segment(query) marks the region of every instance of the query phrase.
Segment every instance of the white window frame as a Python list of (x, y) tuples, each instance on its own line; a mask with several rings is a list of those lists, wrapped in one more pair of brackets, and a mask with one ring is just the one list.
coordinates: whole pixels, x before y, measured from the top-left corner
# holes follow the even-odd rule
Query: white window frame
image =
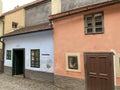
[[(66, 70), (69, 71), (77, 72), (81, 72), (81, 68), (80, 55), (79, 53), (66, 53)], [(70, 69), (68, 63), (68, 56), (77, 56), (78, 64), (78, 69)]]
[(120, 54), (116, 54), (118, 55), (115, 55), (115, 60), (116, 72), (116, 77), (119, 77), (120, 79)]

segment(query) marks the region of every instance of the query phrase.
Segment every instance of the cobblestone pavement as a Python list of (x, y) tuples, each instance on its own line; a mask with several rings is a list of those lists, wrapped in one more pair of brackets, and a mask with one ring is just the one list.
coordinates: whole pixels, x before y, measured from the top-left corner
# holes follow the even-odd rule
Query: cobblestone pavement
[(32, 80), (20, 77), (15, 77), (17, 76), (13, 77), (5, 74), (0, 74), (0, 90), (63, 90), (56, 87), (51, 83), (36, 81), (37, 80)]

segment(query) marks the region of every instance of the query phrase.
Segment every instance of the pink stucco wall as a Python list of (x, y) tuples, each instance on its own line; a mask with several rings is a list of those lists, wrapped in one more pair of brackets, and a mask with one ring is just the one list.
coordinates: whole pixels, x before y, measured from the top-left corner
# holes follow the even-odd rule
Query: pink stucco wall
[[(55, 75), (60, 75), (72, 77), (81, 78), (85, 79), (84, 70), (84, 52), (111, 52), (111, 50), (117, 51), (115, 52), (118, 54), (120, 54), (120, 17), (120, 4), (112, 6), (102, 8), (87, 12), (67, 17), (61, 18), (63, 19), (58, 19), (53, 21), (54, 31), (54, 36), (55, 54)], [(103, 11), (104, 13), (104, 34), (86, 35), (84, 33), (84, 15), (87, 14), (95, 12), (100, 12), (98, 11)], [(80, 53), (81, 68), (81, 72), (72, 72), (66, 71), (66, 63), (65, 54), (67, 53)], [(120, 84), (120, 80), (118, 78), (117, 80), (117, 84)]]

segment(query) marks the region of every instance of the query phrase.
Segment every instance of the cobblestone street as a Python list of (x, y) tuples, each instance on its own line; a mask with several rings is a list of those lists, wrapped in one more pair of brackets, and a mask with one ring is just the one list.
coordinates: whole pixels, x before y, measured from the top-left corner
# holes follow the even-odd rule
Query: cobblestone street
[(57, 88), (51, 83), (47, 83), (34, 80), (32, 80), (20, 77), (15, 77), (17, 76), (13, 77), (5, 74), (0, 74), (0, 90), (62, 90), (58, 88)]

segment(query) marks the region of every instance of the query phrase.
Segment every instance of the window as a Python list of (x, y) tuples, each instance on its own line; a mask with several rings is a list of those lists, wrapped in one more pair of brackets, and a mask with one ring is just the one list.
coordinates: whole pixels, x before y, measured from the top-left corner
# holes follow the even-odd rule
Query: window
[(11, 60), (11, 50), (7, 50), (6, 59)]
[(38, 49), (32, 49), (31, 52), (31, 67), (34, 67), (39, 68), (40, 66), (40, 50)]
[(68, 63), (69, 69), (78, 69), (78, 65), (77, 56), (68, 56)]
[(17, 28), (18, 24), (19, 23), (13, 22), (12, 23), (12, 28)]
[(80, 57), (79, 53), (67, 53), (66, 56), (66, 64), (67, 68), (66, 66), (67, 71), (73, 71), (80, 72)]
[(97, 13), (95, 14), (86, 15), (85, 17), (85, 34), (90, 34), (103, 33), (103, 13)]

